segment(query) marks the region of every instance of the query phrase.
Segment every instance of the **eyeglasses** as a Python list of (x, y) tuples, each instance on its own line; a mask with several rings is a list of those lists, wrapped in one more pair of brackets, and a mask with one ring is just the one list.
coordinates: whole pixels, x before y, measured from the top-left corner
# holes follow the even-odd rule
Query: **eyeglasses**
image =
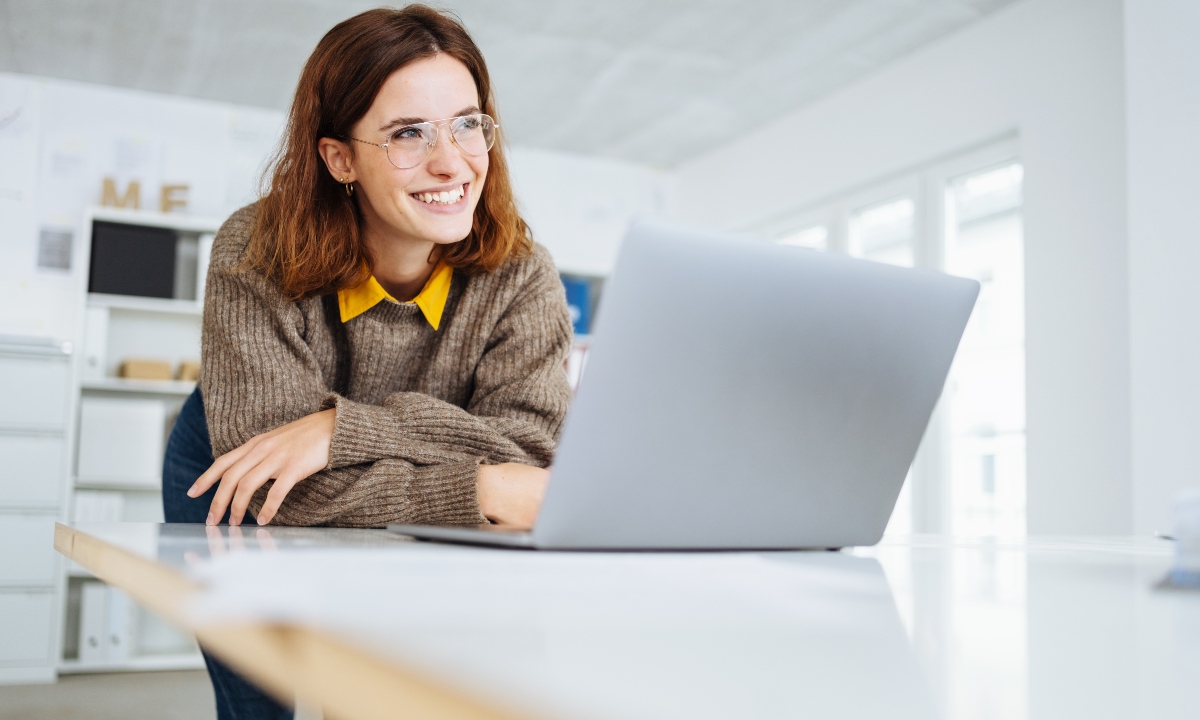
[(351, 137), (347, 139), (384, 148), (390, 163), (399, 169), (409, 169), (420, 165), (429, 155), (437, 143), (439, 125), (450, 124), (450, 138), (466, 155), (477, 156), (484, 155), (493, 147), (498, 126), (490, 116), (481, 113), (432, 121), (421, 122), (403, 126), (391, 132), (386, 143), (375, 143)]

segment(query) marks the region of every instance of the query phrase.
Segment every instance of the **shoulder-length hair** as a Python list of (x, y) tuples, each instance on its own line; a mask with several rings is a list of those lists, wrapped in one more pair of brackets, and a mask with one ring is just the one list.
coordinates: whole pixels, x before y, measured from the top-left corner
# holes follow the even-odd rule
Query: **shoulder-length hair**
[[(318, 152), (319, 138), (345, 139), (368, 110), (388, 76), (411, 62), (444, 53), (462, 62), (473, 76), (484, 113), (498, 119), (485, 59), (463, 26), (453, 18), (421, 4), (398, 9), (381, 8), (366, 11), (336, 25), (323, 37), (305, 65), (290, 110), (282, 142), (263, 177), (264, 187), (245, 263), (275, 281), (284, 295), (293, 300), (355, 286), (366, 279), (374, 264), (365, 243), (357, 203), (330, 174)], [(460, 242), (441, 247), (441, 260), (470, 274), (494, 270), (510, 255), (527, 253), (532, 245), (532, 233), (517, 211), (501, 141), (489, 151), (489, 169), (468, 236)]]

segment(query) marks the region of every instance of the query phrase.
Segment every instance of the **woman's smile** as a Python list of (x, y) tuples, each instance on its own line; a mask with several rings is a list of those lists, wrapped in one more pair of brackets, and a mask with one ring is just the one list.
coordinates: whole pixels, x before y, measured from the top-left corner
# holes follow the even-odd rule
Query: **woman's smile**
[(447, 185), (440, 185), (409, 193), (408, 196), (424, 211), (440, 215), (451, 214), (456, 214), (468, 209), (470, 183), (459, 183)]

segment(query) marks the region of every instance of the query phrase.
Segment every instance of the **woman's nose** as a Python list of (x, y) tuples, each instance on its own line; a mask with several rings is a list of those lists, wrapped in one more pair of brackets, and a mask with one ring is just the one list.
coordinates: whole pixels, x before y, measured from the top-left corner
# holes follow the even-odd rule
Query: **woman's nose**
[(453, 176), (461, 169), (461, 165), (464, 161), (460, 150), (455, 143), (448, 127), (441, 127), (439, 131), (434, 145), (427, 160), (427, 169), (431, 174)]

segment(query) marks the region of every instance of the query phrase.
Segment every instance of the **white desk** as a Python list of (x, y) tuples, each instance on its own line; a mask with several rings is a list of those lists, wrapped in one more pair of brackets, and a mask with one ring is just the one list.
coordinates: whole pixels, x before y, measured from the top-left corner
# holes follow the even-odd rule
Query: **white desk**
[(1170, 565), (1170, 546), (1163, 541), (1111, 539), (974, 544), (927, 537), (844, 553), (574, 554), (492, 550), (408, 542), (382, 532), (305, 529), (237, 530), (126, 524), (59, 527), (56, 548), (198, 635), (215, 651), (284, 698), (298, 690), (334, 718), (400, 717), (689, 718), (1122, 718), (1200, 718), (1200, 594), (1153, 589)]

